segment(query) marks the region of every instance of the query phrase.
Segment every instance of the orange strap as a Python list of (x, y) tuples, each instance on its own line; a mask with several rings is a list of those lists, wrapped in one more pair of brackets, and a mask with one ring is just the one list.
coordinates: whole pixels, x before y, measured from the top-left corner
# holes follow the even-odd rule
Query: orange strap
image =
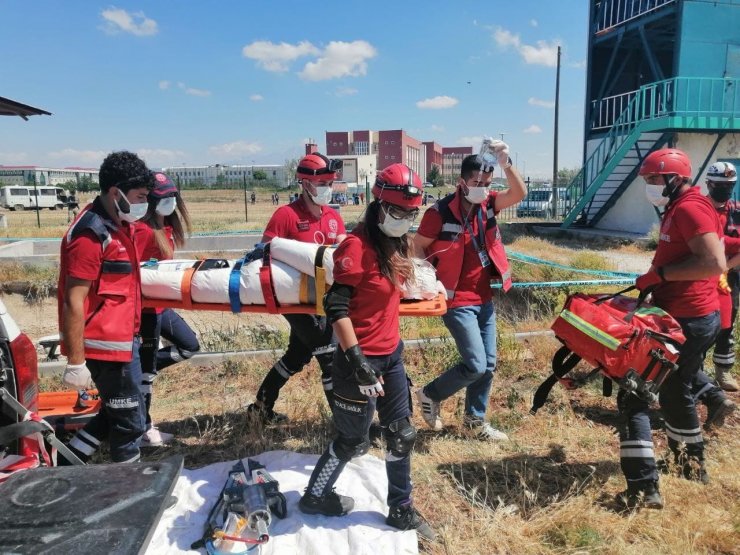
[(202, 261), (197, 261), (194, 266), (185, 270), (181, 280), (181, 294), (182, 304), (184, 309), (192, 309), (193, 303), (191, 295), (191, 291), (192, 281), (194, 274), (202, 263)]

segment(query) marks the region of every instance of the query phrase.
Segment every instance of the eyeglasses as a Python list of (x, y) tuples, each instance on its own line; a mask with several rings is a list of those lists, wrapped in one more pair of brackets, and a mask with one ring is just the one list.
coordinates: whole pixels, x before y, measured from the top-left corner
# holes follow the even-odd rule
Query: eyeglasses
[(387, 203), (383, 203), (384, 208), (386, 213), (394, 219), (399, 220), (409, 220), (413, 221), (417, 216), (419, 212), (418, 208), (410, 210), (407, 210), (395, 205)]

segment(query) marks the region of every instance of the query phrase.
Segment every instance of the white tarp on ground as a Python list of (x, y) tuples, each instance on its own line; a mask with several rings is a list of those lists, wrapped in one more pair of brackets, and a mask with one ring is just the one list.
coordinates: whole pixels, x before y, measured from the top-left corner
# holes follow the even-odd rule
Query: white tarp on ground
[[(319, 456), (285, 451), (270, 451), (251, 457), (263, 464), (274, 478), (279, 481), (281, 492), (286, 496), (288, 517), (284, 520), (274, 517), (270, 528), (271, 540), (262, 547), (261, 555), (337, 555), (418, 554), (416, 531), (399, 532), (385, 524), (387, 483), (384, 461), (370, 455), (365, 455), (348, 463), (336, 484), (337, 491), (355, 498), (355, 508), (344, 517), (330, 517), (306, 515), (299, 511), (297, 505)], [(208, 513), (215, 502), (235, 461), (213, 464), (197, 470), (183, 470), (174, 490), (178, 503), (165, 512), (157, 527), (147, 551), (147, 555), (158, 555), (197, 552), (190, 549), (190, 545), (201, 537)]]

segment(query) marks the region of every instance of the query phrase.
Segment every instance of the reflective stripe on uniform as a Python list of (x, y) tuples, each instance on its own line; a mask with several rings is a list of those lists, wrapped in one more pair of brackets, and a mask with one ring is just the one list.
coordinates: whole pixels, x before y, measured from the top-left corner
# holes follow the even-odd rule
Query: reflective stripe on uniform
[(735, 361), (735, 356), (734, 352), (726, 353), (718, 353), (715, 351), (713, 355), (713, 363), (728, 366), (734, 365)]
[(701, 432), (701, 428), (689, 429), (682, 429), (674, 428), (667, 423), (666, 424), (666, 435), (671, 439), (678, 442), (691, 443), (703, 443), (703, 438)]
[(108, 351), (124, 351), (131, 352), (133, 348), (133, 341), (110, 341), (90, 339), (84, 339), (84, 346), (93, 349), (98, 349)]
[(652, 441), (640, 440), (627, 440), (620, 442), (620, 458), (633, 458), (654, 459), (654, 450)]
[(462, 233), (463, 229), (462, 225), (454, 223), (443, 223), (440, 233), (448, 232), (449, 233), (458, 233), (458, 234)]

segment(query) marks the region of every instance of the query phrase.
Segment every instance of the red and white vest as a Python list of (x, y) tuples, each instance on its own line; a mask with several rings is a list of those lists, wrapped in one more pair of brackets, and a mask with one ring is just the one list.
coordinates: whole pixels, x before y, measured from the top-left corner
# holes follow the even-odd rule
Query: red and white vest
[[(94, 280), (85, 302), (84, 346), (86, 359), (125, 362), (132, 360), (133, 338), (139, 330), (141, 303), (141, 289), (138, 257), (132, 238), (132, 227), (126, 224), (119, 227), (105, 216), (105, 211), (98, 197), (93, 204), (85, 208), (69, 228), (61, 243), (61, 262), (58, 286), (59, 322), (60, 336), (64, 333), (62, 315), (67, 274), (66, 248), (69, 243), (83, 231), (91, 230), (100, 241), (102, 250), (102, 262), (98, 278)], [(62, 341), (62, 353), (66, 355), (63, 341)]]
[[(465, 232), (463, 219), (460, 211), (459, 190), (457, 192), (438, 201), (430, 210), (438, 210), (442, 218), (442, 228), (434, 242), (426, 250), (430, 252), (443, 253), (439, 256), (433, 256), (429, 261), (435, 266), (438, 279), (444, 284), (449, 299), (453, 299), (459, 281), (464, 255), (464, 245), (463, 236)], [(495, 195), (491, 194), (481, 206), (483, 223), (485, 230), (485, 248), (495, 270), (491, 270), (491, 279), (500, 281), (504, 292), (508, 291), (511, 287), (511, 273), (494, 212)]]

